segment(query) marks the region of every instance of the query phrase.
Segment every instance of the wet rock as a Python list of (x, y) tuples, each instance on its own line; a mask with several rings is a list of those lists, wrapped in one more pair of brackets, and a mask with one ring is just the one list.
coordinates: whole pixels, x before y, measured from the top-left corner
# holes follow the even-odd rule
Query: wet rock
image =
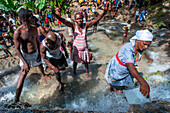
[(110, 26), (109, 29), (114, 30), (116, 30), (116, 26)]
[(155, 113), (153, 112), (160, 113), (165, 113), (170, 112), (170, 102), (162, 101), (153, 101), (148, 103), (142, 104), (138, 105), (140, 104), (133, 104), (129, 105), (131, 106), (128, 111), (127, 113), (132, 113), (132, 112), (136, 113), (137, 112), (144, 113), (148, 112), (149, 113)]

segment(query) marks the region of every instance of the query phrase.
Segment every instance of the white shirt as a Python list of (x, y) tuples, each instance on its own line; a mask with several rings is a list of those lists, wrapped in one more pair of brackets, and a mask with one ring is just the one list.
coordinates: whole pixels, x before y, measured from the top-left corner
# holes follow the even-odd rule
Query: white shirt
[(135, 15), (139, 15), (139, 11), (137, 10)]

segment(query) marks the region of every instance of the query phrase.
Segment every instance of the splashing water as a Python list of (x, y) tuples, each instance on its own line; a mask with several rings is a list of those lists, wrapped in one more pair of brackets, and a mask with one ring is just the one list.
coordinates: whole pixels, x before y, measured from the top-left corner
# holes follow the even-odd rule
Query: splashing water
[[(170, 86), (169, 82), (170, 78), (169, 74), (157, 75), (144, 75), (148, 78), (146, 80), (150, 86), (151, 90), (150, 95), (150, 99), (148, 100), (141, 96), (142, 95), (139, 90), (139, 87), (131, 89), (124, 90), (124, 94), (118, 94), (114, 92), (109, 92), (109, 88), (107, 83), (99, 78), (98, 72), (93, 72), (91, 80), (87, 80), (80, 78), (83, 76), (78, 76), (74, 78), (70, 75), (65, 75), (66, 79), (71, 78), (74, 80), (70, 80), (67, 87), (65, 89), (65, 94), (60, 94), (57, 89), (58, 83), (54, 77), (50, 80), (44, 80), (39, 76), (35, 75), (27, 77), (25, 81), (23, 90), (21, 96), (21, 101), (25, 101), (29, 103), (33, 106), (42, 109), (52, 109), (54, 110), (59, 108), (63, 109), (67, 109), (74, 110), (74, 109), (82, 111), (92, 111), (90, 110), (101, 112), (127, 112), (131, 104), (142, 104), (146, 102), (161, 100), (165, 100), (170, 102)], [(19, 75), (18, 74), (14, 75), (7, 75), (3, 80), (5, 86), (0, 88), (0, 107), (2, 107), (15, 97), (16, 86)], [(150, 56), (154, 59), (154, 63), (149, 66), (149, 72), (155, 72), (159, 70), (162, 71), (169, 69), (170, 63), (164, 64), (159, 64), (158, 60), (159, 56), (159, 53), (151, 52), (149, 53), (153, 56)], [(97, 70), (98, 62), (90, 65), (90, 70)], [(85, 70), (84, 65), (80, 64), (78, 66), (78, 70)], [(73, 66), (71, 59), (67, 59), (68, 63), (71, 68)], [(94, 55), (95, 57), (98, 55)]]

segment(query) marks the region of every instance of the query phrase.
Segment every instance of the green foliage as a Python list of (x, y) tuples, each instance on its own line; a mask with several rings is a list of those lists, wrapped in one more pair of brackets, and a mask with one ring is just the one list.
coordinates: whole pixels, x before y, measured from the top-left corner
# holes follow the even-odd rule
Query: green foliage
[(38, 9), (42, 10), (45, 6), (46, 4), (46, 0), (27, 0), (29, 1), (25, 1), (24, 4), (27, 8), (28, 6), (28, 9), (30, 9), (34, 11), (38, 8)]
[(71, 6), (70, 5), (68, 0), (47, 0), (46, 3), (50, 5), (48, 6), (51, 6), (51, 9), (54, 10), (58, 7), (61, 6), (61, 14), (64, 14), (67, 7)]
[(0, 9), (2, 10), (9, 11), (10, 9), (15, 10), (16, 8), (14, 5), (14, 4), (13, 0), (0, 0)]
[(158, 75), (163, 76), (163, 73), (162, 72), (158, 70), (156, 73), (153, 73), (146, 77), (143, 77), (145, 80), (149, 77), (154, 75)]
[(157, 23), (157, 27), (160, 29), (163, 28), (167, 28), (162, 22), (158, 22), (160, 23)]

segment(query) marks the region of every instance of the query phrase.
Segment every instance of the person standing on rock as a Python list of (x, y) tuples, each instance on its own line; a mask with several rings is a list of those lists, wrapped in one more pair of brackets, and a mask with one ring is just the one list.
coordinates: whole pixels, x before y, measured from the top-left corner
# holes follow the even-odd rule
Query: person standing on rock
[(85, 65), (86, 69), (86, 73), (87, 77), (89, 77), (88, 64), (90, 62), (88, 46), (87, 41), (87, 28), (93, 25), (103, 17), (107, 12), (109, 6), (109, 2), (107, 2), (107, 4), (102, 14), (97, 17), (93, 20), (92, 21), (88, 21), (85, 23), (83, 23), (83, 17), (82, 13), (76, 13), (75, 16), (75, 22), (70, 22), (61, 17), (56, 14), (59, 12), (54, 12), (53, 10), (53, 14), (56, 18), (69, 27), (71, 27), (73, 29), (74, 39), (73, 43), (72, 60), (74, 61), (73, 65), (74, 71), (74, 75), (76, 75), (77, 65), (77, 63), (83, 63)]
[[(50, 31), (47, 35), (45, 39), (43, 40), (41, 44), (40, 49), (41, 56), (43, 60), (49, 67), (53, 69), (55, 74), (56, 74), (56, 77), (60, 85), (59, 87), (59, 91), (64, 91), (64, 83), (61, 82), (61, 78), (59, 70), (65, 70), (65, 67), (69, 66), (68, 65), (66, 60), (65, 57), (66, 55), (66, 58), (68, 58), (68, 54), (67, 54), (63, 39), (64, 38), (63, 34)], [(61, 45), (65, 53), (65, 56), (64, 55), (60, 49), (60, 47)]]
[(153, 37), (152, 33), (148, 30), (139, 30), (141, 31), (137, 31), (135, 36), (131, 38), (130, 42), (125, 44), (117, 53), (110, 61), (107, 67), (106, 72), (104, 77), (110, 85), (110, 91), (114, 91), (112, 90), (114, 89), (119, 92), (122, 93), (122, 90), (127, 86), (133, 83), (133, 78), (136, 78), (140, 83), (140, 92), (145, 96), (147, 93), (147, 98), (149, 97), (150, 89), (149, 85), (148, 84), (140, 75), (136, 68), (137, 65), (141, 57), (143, 51), (148, 48), (152, 41)]
[(14, 34), (14, 38), (15, 50), (17, 54), (20, 59), (20, 63), (21, 69), (20, 77), (18, 79), (16, 92), (15, 103), (19, 102), (19, 100), (26, 76), (28, 73), (31, 67), (39, 66), (38, 67), (41, 73), (41, 75), (46, 77), (48, 76), (44, 74), (44, 72), (41, 61), (41, 57), (39, 53), (40, 42), (38, 36), (37, 27), (33, 25), (35, 21), (33, 17), (33, 15), (31, 11), (27, 9), (23, 9), (23, 8), (19, 10), (18, 15), (19, 17), (22, 21), (22, 25), (21, 25), (15, 30)]

